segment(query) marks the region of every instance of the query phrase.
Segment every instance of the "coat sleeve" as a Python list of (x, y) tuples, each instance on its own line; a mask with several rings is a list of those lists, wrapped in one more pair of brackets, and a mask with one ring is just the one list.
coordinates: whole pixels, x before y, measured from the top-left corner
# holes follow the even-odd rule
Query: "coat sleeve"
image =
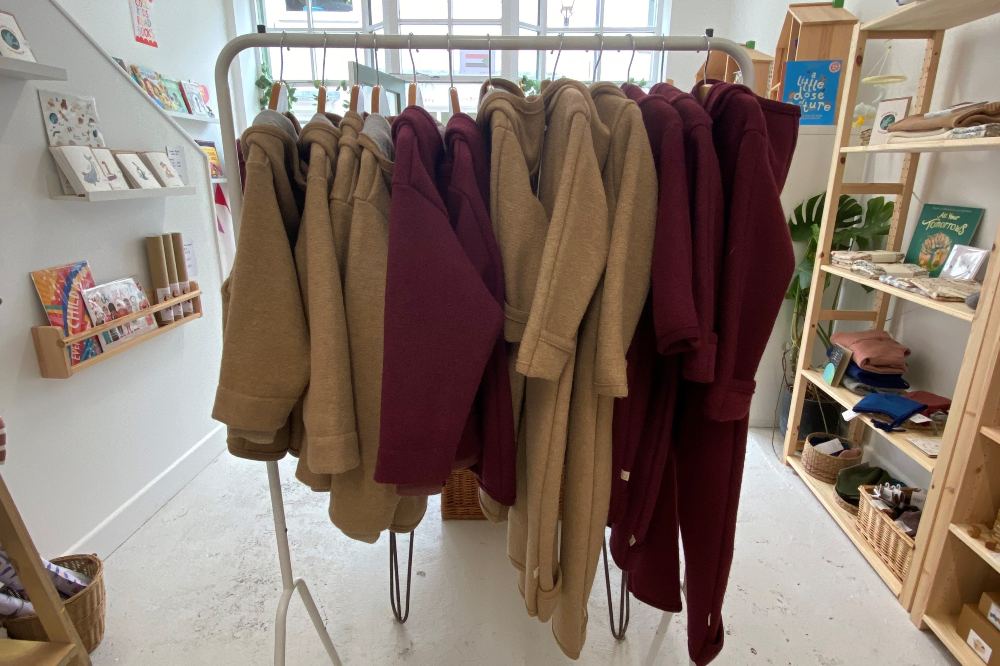
[(339, 474), (360, 465), (360, 457), (355, 415), (346, 317), (339, 265), (335, 248), (328, 193), (331, 173), (329, 156), (323, 146), (312, 144), (310, 163), (302, 225), (296, 247), (300, 280), (309, 328), (310, 377), (303, 408), (306, 433), (306, 464), (313, 474)]
[(278, 204), (274, 184), (275, 172), (265, 151), (252, 143), (246, 165), (247, 178), (240, 237), (233, 269), (223, 289), (224, 324), (222, 360), (213, 416), (230, 427), (230, 450), (234, 455), (257, 460), (277, 460), (284, 456), (286, 449), (274, 435), (284, 425), (294, 405), (303, 392), (308, 381), (309, 366), (307, 329), (292, 251)]
[(538, 281), (518, 355), (516, 370), (526, 376), (556, 381), (576, 347), (577, 331), (604, 270), (609, 246), (608, 211), (601, 174), (592, 141), (590, 120), (584, 112), (577, 112), (570, 122), (569, 138), (562, 169), (545, 242)]
[(612, 225), (610, 245), (604, 280), (598, 332), (595, 375), (595, 386), (599, 394), (620, 397), (627, 396), (628, 379), (626, 369), (626, 354), (648, 293), (657, 207), (657, 182), (655, 166), (640, 112), (636, 104), (627, 104), (619, 123), (625, 126), (627, 134), (626, 150), (615, 156), (622, 162), (613, 166), (613, 172), (620, 180), (615, 185), (617, 199), (611, 215)]

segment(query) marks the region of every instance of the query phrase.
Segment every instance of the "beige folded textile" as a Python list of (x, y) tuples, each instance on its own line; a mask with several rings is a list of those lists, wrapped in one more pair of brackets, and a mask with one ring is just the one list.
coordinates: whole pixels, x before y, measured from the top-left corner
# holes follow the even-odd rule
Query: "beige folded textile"
[(1000, 122), (1000, 102), (980, 102), (969, 104), (961, 105), (930, 113), (907, 117), (894, 123), (887, 128), (889, 132), (912, 131), (925, 131), (939, 129), (951, 129), (989, 123)]
[(910, 283), (922, 293), (937, 300), (952, 301), (964, 301), (967, 297), (981, 289), (981, 284), (972, 280), (962, 280), (950, 278), (931, 278), (911, 278)]

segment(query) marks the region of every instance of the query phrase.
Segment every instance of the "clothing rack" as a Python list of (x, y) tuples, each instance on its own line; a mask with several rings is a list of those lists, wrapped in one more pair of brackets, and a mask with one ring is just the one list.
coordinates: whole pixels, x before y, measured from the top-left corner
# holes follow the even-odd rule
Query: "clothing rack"
[[(486, 49), (502, 51), (607, 51), (696, 52), (717, 50), (725, 53), (736, 61), (742, 73), (744, 85), (754, 88), (754, 72), (752, 60), (746, 48), (728, 39), (715, 37), (709, 29), (704, 36), (643, 36), (621, 35), (565, 36), (560, 34), (534, 37), (508, 36), (430, 35), (379, 35), (368, 33), (257, 33), (238, 36), (224, 46), (217, 59), (215, 71), (216, 93), (218, 97), (225, 171), (230, 183), (241, 183), (239, 164), (236, 158), (236, 132), (229, 79), (231, 64), (244, 50), (268, 48), (356, 49), (434, 49), (451, 51), (457, 49)], [(304, 579), (293, 578), (278, 465), (275, 461), (266, 463), (282, 582), (282, 590), (276, 614), (274, 664), (284, 666), (287, 610), (292, 594), (298, 589), (332, 664), (342, 664)], [(390, 592), (394, 614), (400, 619), (398, 571), (394, 575), (392, 567), (399, 562), (390, 560)], [(230, 187), (230, 203), (233, 219), (239, 224), (242, 208), (242, 187)], [(665, 614), (656, 640), (661, 640), (672, 614)], [(612, 619), (613, 634), (624, 636), (627, 619), (616, 628)], [(405, 617), (408, 613), (409, 592), (407, 588)], [(412, 562), (412, 532), (409, 550)]]

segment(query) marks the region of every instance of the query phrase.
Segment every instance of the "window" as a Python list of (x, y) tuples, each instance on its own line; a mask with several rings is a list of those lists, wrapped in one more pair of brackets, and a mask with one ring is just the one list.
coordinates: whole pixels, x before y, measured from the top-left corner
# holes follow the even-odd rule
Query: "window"
[[(256, 0), (259, 19), (269, 31), (338, 33), (373, 32), (379, 34), (519, 34), (523, 36), (563, 34), (659, 35), (670, 0)], [(443, 50), (378, 50), (378, 69), (408, 81), (412, 79), (414, 65), (426, 108), (432, 111), (447, 111), (449, 78), (448, 53)], [(599, 59), (596, 53), (566, 51), (559, 56), (557, 75), (588, 81), (595, 78), (623, 82), (628, 76), (640, 82), (652, 79), (661, 62), (659, 53), (605, 51)], [(295, 90), (295, 113), (307, 119), (315, 109), (316, 81), (323, 77), (323, 50), (284, 49), (284, 78)], [(492, 71), (495, 76), (532, 82), (551, 76), (556, 54), (523, 50), (515, 53), (492, 52)], [(452, 71), (463, 109), (474, 109), (485, 73), (484, 53), (456, 50), (452, 54)], [(347, 98), (347, 91), (337, 87), (353, 78), (348, 66), (355, 56), (349, 49), (330, 50), (326, 54), (325, 76), (328, 89), (328, 105)], [(282, 49), (269, 49), (262, 57), (262, 65), (275, 79), (281, 75)], [(358, 53), (361, 64), (375, 68), (375, 58), (371, 52)]]

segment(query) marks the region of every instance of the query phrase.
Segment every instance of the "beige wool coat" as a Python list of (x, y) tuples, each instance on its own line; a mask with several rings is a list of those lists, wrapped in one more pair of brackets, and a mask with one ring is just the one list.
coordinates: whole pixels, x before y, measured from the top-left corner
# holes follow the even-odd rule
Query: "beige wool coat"
[(243, 134), (243, 147), (246, 160), (246, 196), (236, 257), (230, 276), (223, 285), (223, 349), (213, 417), (229, 426), (228, 445), (232, 455), (255, 460), (269, 461), (281, 459), (289, 449), (296, 450), (301, 436), (300, 418), (293, 414), (309, 381), (309, 342), (305, 313), (290, 239), (296, 235), (300, 219), (300, 202), (305, 183), (300, 165), (296, 129), (289, 119), (273, 111), (263, 111)]
[[(527, 376), (520, 436), (523, 452), (518, 471), (525, 479), (526, 493), (520, 493), (508, 516), (508, 553), (519, 572), (519, 584), (529, 613), (547, 622), (559, 599), (562, 580), (558, 556), (559, 505), (579, 328), (605, 268), (610, 241), (609, 221), (601, 170), (608, 155), (610, 136), (598, 113), (587, 87), (575, 81), (564, 79), (549, 84), (542, 93), (547, 124), (537, 194), (547, 213), (548, 225), (535, 291), (516, 362), (517, 371)], [(593, 363), (588, 355), (581, 362)]]
[(330, 478), (330, 519), (348, 537), (374, 543), (385, 529), (407, 533), (416, 528), (426, 511), (426, 497), (398, 496), (395, 486), (375, 483), (374, 473), (379, 443), (385, 278), (388, 249), (388, 219), (392, 174), (392, 143), (388, 122), (383, 117), (374, 115), (367, 118), (358, 142), (361, 149), (359, 172), (353, 195), (353, 206), (347, 238), (343, 283), (345, 312), (347, 319), (351, 368), (360, 457), (360, 465)]
[(611, 491), (612, 457), (612, 421), (614, 398), (627, 395), (626, 356), (648, 292), (657, 206), (657, 185), (655, 165), (640, 110), (616, 85), (598, 82), (590, 89), (599, 117), (610, 133), (610, 152), (601, 173), (611, 229), (610, 248), (603, 277), (590, 302), (579, 336), (565, 460), (559, 560), (563, 581), (552, 621), (552, 632), (565, 655), (577, 659), (586, 640), (587, 606), (603, 544)]

